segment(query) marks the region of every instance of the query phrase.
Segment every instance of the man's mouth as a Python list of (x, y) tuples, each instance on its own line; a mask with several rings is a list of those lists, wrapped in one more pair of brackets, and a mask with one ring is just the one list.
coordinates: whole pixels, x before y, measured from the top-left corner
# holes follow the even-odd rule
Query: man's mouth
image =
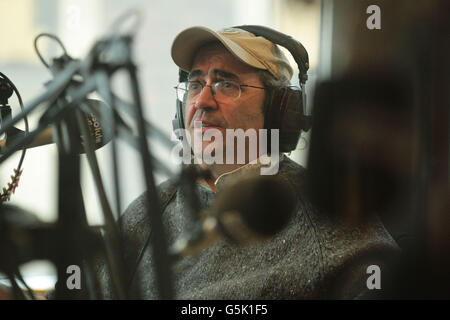
[(220, 128), (220, 126), (214, 123), (202, 121), (201, 120), (197, 120), (195, 121), (194, 122), (194, 127), (199, 127), (203, 129), (204, 128)]

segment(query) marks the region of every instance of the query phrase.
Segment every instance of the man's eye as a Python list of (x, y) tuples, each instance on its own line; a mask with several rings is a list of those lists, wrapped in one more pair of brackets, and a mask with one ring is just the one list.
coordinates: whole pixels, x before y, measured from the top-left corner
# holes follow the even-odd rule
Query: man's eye
[(221, 86), (226, 89), (229, 89), (237, 87), (236, 84), (235, 84), (232, 82), (227, 81), (223, 81), (220, 83), (220, 87)]
[(192, 82), (188, 84), (188, 90), (198, 90), (200, 87), (201, 89), (201, 87), (200, 83), (194, 82)]

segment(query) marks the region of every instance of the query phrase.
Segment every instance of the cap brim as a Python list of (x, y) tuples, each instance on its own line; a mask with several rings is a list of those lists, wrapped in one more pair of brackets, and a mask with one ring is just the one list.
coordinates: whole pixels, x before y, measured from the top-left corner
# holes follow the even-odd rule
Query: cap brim
[(216, 32), (206, 27), (196, 26), (187, 29), (178, 34), (172, 44), (171, 53), (172, 58), (177, 65), (179, 67), (183, 70), (189, 72), (191, 68), (197, 50), (202, 46), (210, 42), (219, 41), (233, 54), (239, 59), (245, 63), (257, 68), (266, 69), (266, 67), (242, 48), (232, 41), (222, 36)]

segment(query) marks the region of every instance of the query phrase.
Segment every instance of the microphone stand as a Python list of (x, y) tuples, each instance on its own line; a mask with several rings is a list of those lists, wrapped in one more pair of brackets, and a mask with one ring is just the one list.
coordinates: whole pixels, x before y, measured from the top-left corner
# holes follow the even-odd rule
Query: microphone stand
[[(164, 231), (164, 227), (162, 223), (162, 211), (156, 188), (153, 172), (154, 164), (148, 148), (146, 132), (136, 71), (136, 66), (130, 61), (126, 68), (128, 72), (131, 82), (131, 87), (135, 105), (135, 112), (137, 119), (138, 134), (141, 153), (142, 164), (144, 171), (147, 194), (146, 200), (147, 204), (146, 209), (152, 224), (151, 243), (153, 249), (158, 288), (160, 298), (166, 300), (173, 299), (174, 295), (170, 266), (170, 262), (168, 252), (168, 246)], [(148, 209), (152, 207), (152, 211)]]
[(86, 298), (82, 295), (78, 295), (79, 290), (70, 290), (63, 279), (67, 278), (66, 270), (71, 265), (79, 266), (82, 271), (81, 275), (84, 276), (84, 270), (81, 266), (83, 261), (84, 253), (83, 239), (79, 239), (80, 230), (87, 227), (87, 223), (84, 211), (81, 190), (79, 182), (80, 174), (80, 165), (78, 153), (79, 149), (79, 135), (76, 134), (77, 130), (73, 118), (73, 112), (67, 112), (66, 116), (63, 121), (57, 125), (57, 138), (59, 167), (58, 220), (60, 243), (56, 263), (58, 277), (58, 281), (56, 287), (56, 299), (63, 299)]
[[(19, 113), (19, 114), (5, 122), (0, 131), (0, 135), (12, 129), (18, 122), (22, 120), (30, 113), (43, 103), (49, 101), (49, 106), (54, 105), (56, 100), (66, 88), (69, 85), (71, 78), (76, 72), (78, 67), (78, 63), (73, 63), (68, 66), (50, 83), (46, 92), (35, 99)], [(44, 130), (51, 124), (62, 119), (64, 109), (48, 109), (47, 114), (41, 119), (37, 128), (20, 138), (15, 139), (2, 153), (0, 160), (0, 164), (10, 157), (10, 155), (32, 142), (36, 136)], [(94, 81), (91, 81), (84, 85), (84, 90), (81, 94), (83, 97), (93, 90)], [(69, 103), (70, 107), (76, 106), (74, 103)]]
[[(85, 100), (88, 94), (95, 89), (95, 79), (87, 79), (75, 94), (69, 95), (67, 90), (71, 81), (71, 77), (79, 70), (79, 63), (75, 62), (70, 64), (57, 75), (44, 94), (36, 99), (17, 116), (9, 121), (1, 128), (0, 132), (6, 132), (13, 126), (47, 99), (50, 99), (50, 107), (40, 121), (38, 128), (29, 134), (15, 141), (7, 147), (0, 159), (0, 164), (16, 151), (22, 148), (32, 141), (34, 137), (51, 124), (56, 126), (59, 156), (59, 201), (57, 230), (54, 241), (60, 245), (53, 252), (48, 254), (48, 258), (55, 263), (58, 273), (58, 282), (56, 288), (56, 299), (88, 298), (83, 291), (77, 293), (77, 290), (67, 290), (66, 281), (67, 276), (66, 272), (69, 265), (77, 265), (82, 269), (85, 258), (90, 258), (92, 253), (100, 248), (96, 234), (87, 230), (87, 222), (82, 197), (79, 179), (80, 174), (79, 162), (80, 140), (78, 131), (74, 122), (73, 109)], [(88, 275), (84, 277), (87, 281), (88, 296), (92, 298), (97, 297), (91, 280), (92, 276)], [(118, 287), (119, 297), (123, 297), (123, 290)], [(70, 96), (70, 103), (60, 96)], [(82, 277), (86, 273), (83, 268)], [(91, 139), (88, 133), (87, 140)]]
[[(121, 299), (126, 298), (126, 290), (123, 279), (122, 252), (118, 230), (104, 188), (94, 151), (92, 138), (89, 133), (86, 123), (80, 121), (82, 117), (80, 109), (88, 94), (97, 90), (110, 106), (108, 121), (113, 129), (113, 168), (115, 180), (116, 209), (120, 211), (120, 194), (116, 142), (114, 136), (118, 136), (139, 150), (144, 174), (147, 193), (145, 210), (151, 224), (150, 242), (153, 250), (158, 292), (161, 299), (174, 299), (174, 294), (168, 245), (162, 221), (162, 210), (153, 173), (155, 169), (161, 169), (164, 173), (173, 174), (172, 170), (152, 156), (148, 147), (147, 136), (155, 136), (168, 148), (174, 144), (158, 130), (144, 119), (136, 67), (131, 57), (131, 36), (120, 36), (114, 35), (96, 43), (84, 61), (72, 61), (61, 67), (54, 79), (47, 87), (47, 91), (35, 99), (19, 114), (6, 122), (0, 130), (0, 135), (8, 130), (44, 102), (48, 102), (49, 107), (40, 121), (37, 129), (22, 137), (14, 140), (6, 149), (0, 157), (0, 163), (32, 141), (39, 133), (50, 125), (54, 125), (57, 136), (59, 168), (58, 215), (56, 238), (57, 250), (49, 255), (56, 265), (58, 273), (58, 281), (56, 289), (56, 299), (89, 298), (93, 299), (97, 297), (89, 260), (96, 251), (106, 249), (109, 269), (111, 273), (115, 296)], [(81, 147), (80, 132), (84, 137), (85, 149), (97, 189), (105, 219), (106, 237), (104, 243), (99, 244), (99, 235), (88, 228), (80, 184), (80, 173), (79, 152)], [(111, 92), (110, 79), (113, 73), (123, 68), (129, 77), (133, 103), (129, 104), (124, 103)], [(67, 267), (74, 264), (83, 267), (88, 293), (70, 290), (66, 287)], [(137, 127), (137, 137), (117, 119), (120, 110), (132, 116)], [(190, 199), (192, 218), (196, 217), (193, 212), (198, 206), (192, 192)], [(75, 87), (72, 82), (74, 74), (81, 74), (83, 81)], [(190, 175), (185, 174), (182, 179), (191, 179)], [(190, 182), (185, 185), (184, 190), (189, 190)]]

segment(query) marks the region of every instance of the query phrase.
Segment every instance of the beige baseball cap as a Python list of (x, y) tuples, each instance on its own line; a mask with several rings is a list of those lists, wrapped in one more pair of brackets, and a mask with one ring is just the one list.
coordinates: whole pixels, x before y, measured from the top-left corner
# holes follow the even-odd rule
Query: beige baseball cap
[(172, 45), (171, 54), (174, 61), (182, 70), (190, 72), (194, 58), (197, 51), (200, 47), (210, 42), (219, 41), (235, 56), (243, 62), (253, 67), (269, 71), (275, 78), (285, 81), (290, 81), (293, 73), (293, 70), (283, 52), (273, 43), (263, 37), (255, 35), (242, 29), (234, 28), (226, 28), (216, 32), (208, 28), (200, 26), (196, 26), (184, 30), (177, 35)]

